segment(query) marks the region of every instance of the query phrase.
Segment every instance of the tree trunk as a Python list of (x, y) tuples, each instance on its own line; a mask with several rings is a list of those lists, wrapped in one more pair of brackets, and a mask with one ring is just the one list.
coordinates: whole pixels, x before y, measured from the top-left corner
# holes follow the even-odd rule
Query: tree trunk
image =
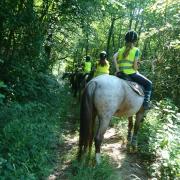
[(142, 18), (140, 26), (138, 32), (139, 36), (140, 36), (142, 28), (144, 24), (144, 18)]
[(136, 31), (140, 21), (141, 15), (140, 17), (140, 13), (141, 9), (139, 8), (137, 11), (136, 19), (135, 24), (134, 30)]
[(86, 57), (88, 55), (89, 47), (89, 36), (87, 32), (86, 37), (86, 47), (85, 45), (86, 53)]
[(133, 16), (133, 11), (131, 11), (130, 14), (129, 26), (129, 30), (133, 29), (132, 28)]
[(111, 26), (110, 26), (108, 35), (107, 46), (106, 53), (107, 51), (107, 60), (109, 57), (109, 53), (110, 43), (113, 32), (115, 21), (116, 19), (115, 18), (111, 18)]
[[(122, 28), (123, 24), (122, 24), (119, 32), (118, 39), (118, 47), (117, 48), (121, 47), (122, 45), (122, 36), (121, 38), (122, 34)], [(122, 21), (122, 23), (123, 23), (123, 22)]]

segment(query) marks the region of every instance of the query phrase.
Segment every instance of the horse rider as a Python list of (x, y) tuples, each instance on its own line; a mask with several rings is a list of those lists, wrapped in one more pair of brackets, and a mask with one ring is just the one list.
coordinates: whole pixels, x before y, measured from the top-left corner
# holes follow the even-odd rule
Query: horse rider
[(116, 70), (116, 72), (117, 76), (119, 72), (129, 76), (134, 82), (136, 82), (142, 86), (143, 86), (144, 90), (144, 95), (145, 95), (143, 104), (143, 108), (147, 111), (150, 107), (150, 100), (152, 89), (152, 82), (144, 76), (138, 72), (139, 59), (140, 53), (139, 49), (136, 47), (135, 46), (136, 41), (137, 43), (138, 37), (138, 36), (136, 32), (131, 30), (127, 32), (125, 36), (125, 46), (124, 46), (118, 50), (118, 52), (114, 54), (114, 63)]
[(109, 70), (110, 66), (109, 63), (106, 58), (107, 58), (107, 53), (104, 51), (102, 51), (99, 56), (99, 58), (100, 58), (98, 63), (97, 63), (95, 68), (94, 77), (96, 77), (103, 74), (109, 74)]
[(83, 69), (84, 71), (83, 79), (87, 80), (92, 68), (91, 58), (88, 54), (85, 59), (84, 65)]

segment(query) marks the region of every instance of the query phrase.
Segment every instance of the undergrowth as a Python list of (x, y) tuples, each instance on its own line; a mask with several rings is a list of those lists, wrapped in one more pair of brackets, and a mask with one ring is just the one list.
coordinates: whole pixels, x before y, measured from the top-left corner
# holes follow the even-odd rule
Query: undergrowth
[(27, 103), (9, 102), (6, 104), (2, 104), (0, 108), (1, 113), (0, 116), (0, 179), (4, 180), (25, 179), (30, 180), (41, 179), (45, 179), (49, 174), (52, 170), (57, 158), (57, 146), (64, 139), (60, 136), (62, 133), (62, 122), (61, 122), (64, 111), (63, 106), (60, 105), (66, 93), (63, 86), (61, 88), (58, 84), (50, 86), (47, 85), (50, 89), (43, 93), (41, 95), (36, 101), (26, 102)]
[[(153, 109), (149, 111), (139, 130), (138, 138), (139, 152), (138, 151), (139, 156), (146, 165), (149, 175), (153, 178), (161, 180), (173, 180), (180, 179), (180, 115), (179, 110), (171, 101), (167, 99), (156, 103), (156, 105)], [(123, 118), (119, 119), (114, 117), (111, 122), (111, 126), (115, 127), (125, 138), (127, 134), (127, 117), (125, 121)]]
[(110, 162), (110, 161), (107, 156), (103, 156), (103, 158), (101, 164), (99, 165), (93, 166), (95, 165), (90, 165), (80, 164), (79, 162), (75, 161), (72, 162), (72, 164), (66, 174), (69, 180), (104, 180), (112, 180), (115, 175), (114, 171), (113, 166)]
[(142, 128), (140, 129), (139, 136), (140, 153), (143, 159), (148, 161), (148, 169), (151, 176), (157, 178), (161, 180), (174, 180), (180, 178), (180, 123), (180, 119), (178, 111), (178, 108), (174, 105), (168, 100), (164, 100), (159, 102), (154, 109), (149, 112), (146, 119), (143, 124)]

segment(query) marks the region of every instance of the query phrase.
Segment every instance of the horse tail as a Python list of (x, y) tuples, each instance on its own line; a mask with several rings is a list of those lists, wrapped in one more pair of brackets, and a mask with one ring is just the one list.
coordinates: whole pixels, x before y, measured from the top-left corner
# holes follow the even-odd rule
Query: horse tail
[(83, 152), (84, 154), (87, 150), (88, 147), (89, 149), (89, 153), (90, 155), (93, 140), (94, 134), (95, 119), (96, 115), (96, 111), (94, 105), (94, 94), (96, 87), (96, 82), (92, 81), (86, 86), (86, 87), (83, 93), (81, 102), (80, 113), (80, 124), (79, 143), (79, 151), (78, 156), (80, 160), (81, 157)]

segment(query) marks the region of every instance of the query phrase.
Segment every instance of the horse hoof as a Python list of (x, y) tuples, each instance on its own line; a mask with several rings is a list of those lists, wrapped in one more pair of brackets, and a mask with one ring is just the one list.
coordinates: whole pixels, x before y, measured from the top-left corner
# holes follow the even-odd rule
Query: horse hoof
[(126, 145), (126, 147), (128, 150), (131, 146), (131, 142), (129, 140)]
[(132, 146), (132, 153), (137, 153), (138, 151), (138, 147), (136, 146)]
[(132, 149), (133, 150), (131, 145), (129, 143), (127, 146), (127, 151), (128, 153), (132, 153)]
[(138, 147), (136, 146), (131, 145), (127, 145), (127, 152), (133, 154), (133, 153), (137, 153), (138, 151)]
[(133, 153), (133, 148), (131, 146), (129, 149), (129, 153)]

